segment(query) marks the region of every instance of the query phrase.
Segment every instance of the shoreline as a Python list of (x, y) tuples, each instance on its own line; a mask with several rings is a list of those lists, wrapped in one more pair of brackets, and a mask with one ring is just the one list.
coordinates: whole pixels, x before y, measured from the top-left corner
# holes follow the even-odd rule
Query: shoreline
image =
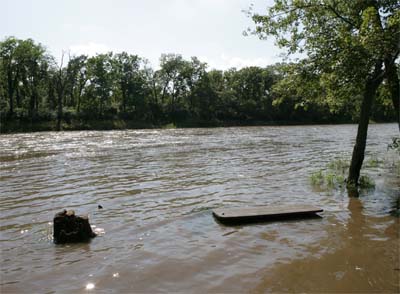
[[(102, 120), (73, 120), (68, 123), (63, 121), (61, 131), (100, 131), (123, 130), (152, 129), (173, 129), (196, 128), (239, 127), (266, 126), (290, 126), (313, 125), (333, 125), (356, 124), (356, 122), (348, 121), (267, 121), (211, 121), (189, 120), (178, 122), (153, 123), (142, 121), (136, 121), (120, 119), (106, 119)], [(46, 132), (56, 131), (56, 121), (41, 121), (31, 122), (24, 120), (15, 120), (6, 122), (0, 122), (0, 135), (24, 133)], [(370, 124), (393, 123), (398, 123), (393, 121), (383, 122), (379, 122), (371, 121)]]

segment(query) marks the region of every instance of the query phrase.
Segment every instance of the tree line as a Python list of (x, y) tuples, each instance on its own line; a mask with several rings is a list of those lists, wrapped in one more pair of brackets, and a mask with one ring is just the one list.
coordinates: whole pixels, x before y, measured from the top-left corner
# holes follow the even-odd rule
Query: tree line
[[(105, 120), (117, 119), (141, 122), (156, 126), (173, 123), (177, 125), (187, 123), (210, 125), (268, 123), (332, 123), (357, 121), (361, 105), (356, 93), (346, 87), (341, 90), (348, 93), (346, 99), (334, 99), (319, 75), (310, 69), (310, 64), (307, 59), (296, 63), (280, 63), (264, 67), (247, 67), (240, 69), (232, 68), (224, 71), (213, 69), (209, 70), (207, 64), (194, 57), (187, 60), (178, 54), (163, 54), (160, 58), (159, 69), (155, 70), (145, 58), (124, 52), (100, 54), (90, 57), (86, 55), (71, 55), (63, 52), (60, 60), (56, 60), (43, 45), (31, 39), (24, 40), (13, 37), (6, 37), (0, 44), (0, 112), (2, 124), (13, 121), (30, 122), (51, 121), (58, 130), (74, 121)], [(396, 115), (391, 102), (390, 91), (384, 82), (378, 90), (371, 119), (378, 121), (395, 121)]]

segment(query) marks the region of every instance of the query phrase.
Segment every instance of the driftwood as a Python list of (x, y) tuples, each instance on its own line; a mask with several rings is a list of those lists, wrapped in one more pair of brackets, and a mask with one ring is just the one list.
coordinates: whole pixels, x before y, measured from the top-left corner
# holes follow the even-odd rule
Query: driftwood
[(84, 242), (88, 241), (96, 236), (91, 227), (87, 216), (76, 216), (73, 210), (64, 210), (56, 214), (53, 221), (53, 237), (54, 243), (59, 244), (65, 243)]

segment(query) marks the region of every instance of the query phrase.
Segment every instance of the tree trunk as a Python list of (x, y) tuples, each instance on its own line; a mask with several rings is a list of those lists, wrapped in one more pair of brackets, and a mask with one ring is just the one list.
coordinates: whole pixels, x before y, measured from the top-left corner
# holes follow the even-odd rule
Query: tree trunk
[(61, 125), (63, 113), (63, 105), (66, 105), (66, 103), (64, 95), (66, 82), (65, 79), (66, 77), (64, 76), (63, 69), (64, 51), (62, 51), (61, 60), (58, 72), (58, 74), (56, 77), (56, 89), (58, 97), (57, 106), (57, 131), (61, 131)]
[[(35, 114), (36, 116), (39, 112), (39, 99), (37, 91), (35, 89), (35, 97), (34, 95), (35, 99)], [(35, 86), (35, 88), (38, 88), (38, 86)]]
[(14, 90), (13, 84), (12, 82), (11, 75), (9, 72), (8, 77), (8, 87), (9, 105), (9, 111), (10, 117), (13, 116), (14, 112), (13, 96)]
[(347, 188), (350, 189), (356, 187), (358, 183), (360, 175), (360, 171), (363, 163), (366, 144), (369, 121), (372, 106), (374, 98), (376, 94), (377, 89), (382, 81), (382, 71), (378, 69), (378, 73), (374, 74), (374, 78), (368, 79), (367, 80), (364, 92), (364, 97), (362, 103), (360, 116), (355, 146), (354, 147), (350, 166), (349, 170), (349, 174), (347, 182)]
[(122, 92), (122, 106), (123, 112), (125, 115), (126, 111), (127, 97), (127, 91), (124, 86), (121, 86)]
[(81, 99), (81, 95), (79, 94), (77, 98), (77, 112), (79, 115), (80, 111)]
[(164, 104), (165, 96), (166, 91), (168, 83), (166, 83), (162, 91), (161, 101), (162, 105)]
[(48, 83), (48, 105), (50, 109), (51, 110), (55, 110), (56, 106), (56, 104), (54, 92), (54, 86), (52, 81), (50, 80)]
[(78, 91), (77, 104), (77, 113), (80, 113), (81, 101), (82, 93), (87, 80), (83, 79), (84, 80), (80, 80), (79, 85)]
[(21, 108), (21, 99), (19, 87), (17, 87), (16, 90), (16, 104), (17, 108)]
[(69, 96), (70, 96), (70, 106), (74, 108), (76, 107), (75, 98), (73, 91), (72, 89)]
[(32, 92), (30, 96), (29, 105), (29, 116), (32, 122), (34, 115), (35, 101), (35, 97), (33, 91)]
[(61, 131), (62, 112), (63, 104), (63, 90), (61, 85), (57, 85), (59, 86), (58, 93), (58, 101), (57, 121), (57, 131)]
[(393, 106), (396, 113), (396, 118), (398, 123), (399, 129), (400, 131), (400, 111), (399, 107), (400, 97), (400, 83), (399, 78), (397, 72), (397, 68), (395, 63), (385, 59), (385, 63), (386, 77), (390, 91), (392, 99)]
[(156, 104), (158, 104), (158, 96), (155, 82), (153, 80), (152, 82), (152, 86), (153, 98), (153, 102)]

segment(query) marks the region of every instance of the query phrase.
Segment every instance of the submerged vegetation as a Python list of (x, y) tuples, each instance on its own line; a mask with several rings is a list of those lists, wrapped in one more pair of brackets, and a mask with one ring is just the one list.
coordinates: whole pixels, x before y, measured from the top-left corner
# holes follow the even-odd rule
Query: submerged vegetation
[[(389, 171), (389, 173), (400, 177), (400, 157), (397, 156), (400, 154), (400, 148), (398, 144), (400, 140), (399, 138), (393, 138), (392, 143), (388, 145), (388, 152), (381, 158), (374, 154), (367, 156), (363, 166), (364, 174), (360, 176), (358, 187), (353, 187), (353, 189), (358, 189), (356, 188), (371, 190), (369, 189), (374, 189), (376, 184), (374, 178), (369, 174), (377, 173), (380, 177), (382, 172), (378, 169)], [(341, 189), (345, 187), (347, 182), (348, 171), (350, 166), (350, 161), (345, 158), (338, 158), (331, 161), (324, 168), (312, 173), (309, 178), (311, 185), (324, 190), (328, 190)]]
[(388, 146), (388, 151), (389, 149), (397, 151), (397, 154), (398, 152), (400, 156), (400, 137), (394, 137), (393, 136), (392, 141)]
[[(327, 164), (326, 168), (318, 170), (317, 172), (312, 173), (310, 177), (310, 181), (312, 185), (320, 188), (329, 190), (334, 189), (343, 189), (346, 185), (347, 174), (349, 167), (349, 160), (337, 159), (332, 161)], [(375, 182), (370, 176), (366, 175), (361, 175), (359, 182), (359, 189), (373, 189), (375, 186)], [(366, 167), (377, 167), (379, 163), (383, 162), (372, 156), (367, 162), (371, 162), (373, 164), (369, 165), (367, 163)]]

